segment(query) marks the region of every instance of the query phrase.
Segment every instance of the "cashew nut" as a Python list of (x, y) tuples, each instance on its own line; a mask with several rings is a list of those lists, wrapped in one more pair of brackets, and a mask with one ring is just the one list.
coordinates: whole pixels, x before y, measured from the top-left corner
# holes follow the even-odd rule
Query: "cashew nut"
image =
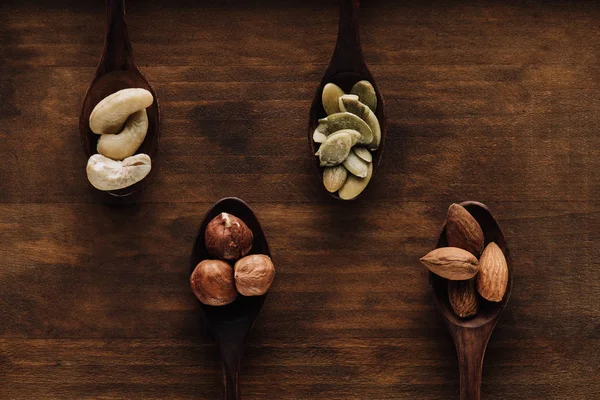
[(122, 160), (134, 154), (144, 141), (148, 128), (148, 118), (145, 108), (133, 114), (128, 118), (122, 131), (117, 134), (104, 134), (100, 136), (97, 145), (97, 151), (101, 154), (114, 160)]
[(96, 105), (91, 114), (89, 120), (90, 129), (97, 134), (116, 134), (120, 132), (125, 122), (129, 117), (132, 114), (148, 107), (153, 103), (153, 98), (152, 93), (145, 89), (139, 88), (130, 88), (121, 90), (110, 95), (102, 100)]
[(90, 182), (93, 186), (100, 190), (106, 191), (122, 189), (132, 185), (140, 181), (147, 176), (151, 169), (151, 160), (149, 156), (145, 154), (139, 154), (129, 157), (122, 161), (116, 161), (99, 154), (95, 154), (88, 159), (87, 170), (87, 175)]

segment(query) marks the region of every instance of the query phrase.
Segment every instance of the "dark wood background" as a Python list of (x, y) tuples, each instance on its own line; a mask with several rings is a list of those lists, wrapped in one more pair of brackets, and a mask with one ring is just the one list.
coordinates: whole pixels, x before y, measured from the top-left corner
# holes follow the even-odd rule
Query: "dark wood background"
[(128, 205), (108, 205), (88, 183), (77, 126), (81, 103), (102, 51), (105, 23), (103, 1), (2, 2), (0, 17), (0, 399), (218, 399), (222, 392), (218, 351), (206, 333), (197, 302), (188, 287), (188, 257), (203, 214), (220, 197), (235, 195), (247, 201), (261, 219), (279, 270), (272, 292), (249, 340), (241, 374), (245, 399), (458, 399), (458, 369), (453, 344), (433, 305), (426, 272), (417, 259), (433, 247), (448, 204), (469, 199), (487, 203), (504, 229), (514, 260), (514, 288), (507, 308), (491, 340), (484, 365), (482, 390), (484, 399), (597, 399), (600, 391), (600, 134), (600, 6), (591, 2), (483, 1), (362, 1), (361, 28), (365, 56), (385, 98), (389, 123), (387, 145), (380, 171), (359, 203), (334, 202), (319, 186), (305, 139), (310, 101), (333, 51), (337, 28), (337, 1), (128, 1), (129, 30), (138, 63), (157, 90), (163, 119), (158, 173), (150, 187)]

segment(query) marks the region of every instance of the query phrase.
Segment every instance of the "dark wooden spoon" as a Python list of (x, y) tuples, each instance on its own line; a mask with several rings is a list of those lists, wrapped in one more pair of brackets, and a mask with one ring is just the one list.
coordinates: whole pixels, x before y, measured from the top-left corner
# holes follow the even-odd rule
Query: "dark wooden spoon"
[[(143, 88), (151, 92), (154, 98), (154, 102), (147, 110), (149, 122), (148, 131), (144, 141), (137, 152), (149, 155), (152, 160), (152, 170), (154, 170), (159, 140), (159, 107), (156, 92), (135, 64), (128, 35), (125, 16), (125, 0), (107, 0), (107, 30), (102, 57), (93, 80), (85, 95), (80, 116), (79, 127), (80, 137), (87, 157), (97, 153), (96, 147), (99, 136), (91, 131), (89, 127), (89, 116), (96, 105), (103, 99), (113, 93), (126, 88)], [(141, 181), (127, 188), (107, 192), (118, 197), (130, 195), (147, 183), (149, 175)]]
[[(460, 373), (460, 400), (479, 400), (481, 383), (483, 360), (488, 341), (497, 322), (508, 301), (512, 287), (512, 265), (507, 244), (501, 229), (489, 210), (484, 204), (471, 201), (461, 203), (473, 216), (481, 226), (484, 233), (486, 245), (491, 242), (495, 242), (503, 252), (508, 264), (509, 276), (506, 294), (501, 302), (495, 303), (481, 300), (479, 312), (471, 319), (461, 319), (455, 315), (449, 303), (447, 287), (447, 280), (430, 272), (430, 282), (434, 290), (436, 307), (445, 321), (454, 340), (457, 351)], [(444, 227), (439, 238), (436, 248), (447, 247), (446, 232)]]
[[(238, 379), (239, 367), (246, 339), (253, 326), (255, 321), (263, 306), (266, 296), (246, 297), (239, 294), (237, 299), (229, 305), (217, 307), (205, 305), (200, 302), (209, 329), (219, 344), (222, 361), (225, 396), (225, 400), (237, 400), (241, 398)], [(250, 254), (263, 254), (271, 256), (267, 240), (258, 220), (248, 205), (238, 198), (225, 198), (218, 201), (207, 213), (202, 223), (192, 251), (190, 266), (190, 274), (194, 270), (198, 263), (206, 259), (212, 259), (205, 248), (205, 228), (211, 220), (223, 212), (231, 214), (241, 219), (253, 233), (253, 243)]]
[(335, 50), (328, 67), (318, 87), (310, 109), (308, 128), (308, 139), (311, 155), (315, 160), (321, 187), (334, 198), (341, 199), (337, 194), (328, 192), (324, 187), (322, 182), (323, 168), (319, 164), (319, 158), (314, 156), (316, 150), (316, 146), (313, 140), (313, 134), (318, 124), (318, 120), (327, 116), (322, 104), (322, 90), (327, 83), (334, 83), (348, 94), (356, 82), (367, 79), (375, 88), (377, 99), (377, 107), (375, 114), (379, 121), (381, 130), (381, 141), (379, 147), (373, 154), (373, 170), (372, 181), (379, 165), (385, 144), (386, 131), (385, 105), (381, 95), (364, 59), (360, 42), (358, 13), (359, 9), (359, 0), (341, 0), (338, 34)]

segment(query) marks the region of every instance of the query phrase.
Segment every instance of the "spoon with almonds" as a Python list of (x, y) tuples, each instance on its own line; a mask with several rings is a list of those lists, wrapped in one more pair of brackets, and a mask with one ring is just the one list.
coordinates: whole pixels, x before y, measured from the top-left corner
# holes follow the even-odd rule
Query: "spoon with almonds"
[[(495, 243), (503, 253), (508, 269), (508, 281), (504, 295), (499, 302), (479, 300), (479, 308), (474, 316), (468, 319), (457, 317), (449, 301), (448, 286), (449, 281), (433, 273), (429, 273), (430, 283), (433, 289), (436, 307), (446, 323), (456, 346), (460, 372), (460, 400), (480, 400), (480, 393), (483, 361), (485, 352), (488, 342), (502, 312), (507, 304), (512, 287), (512, 265), (506, 240), (497, 222), (487, 207), (481, 203), (469, 201), (460, 204), (474, 217), (483, 232), (485, 245)], [(445, 225), (440, 235), (436, 249), (448, 247)]]

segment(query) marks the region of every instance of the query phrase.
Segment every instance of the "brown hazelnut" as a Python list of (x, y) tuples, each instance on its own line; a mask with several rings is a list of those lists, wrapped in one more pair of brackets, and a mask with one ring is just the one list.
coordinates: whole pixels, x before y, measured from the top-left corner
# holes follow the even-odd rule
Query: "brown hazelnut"
[(204, 260), (197, 265), (190, 278), (190, 283), (193, 291), (197, 298), (204, 304), (214, 306), (221, 306), (226, 305), (234, 301), (238, 295), (233, 281), (233, 268), (227, 263), (220, 260)]
[(270, 258), (265, 255), (258, 254), (246, 256), (235, 263), (234, 270), (235, 284), (239, 293), (245, 296), (259, 296), (265, 294), (270, 287), (274, 279), (275, 273), (275, 268)]
[(208, 224), (205, 231), (205, 245), (209, 253), (215, 257), (227, 260), (234, 260), (242, 257), (249, 253), (252, 247), (253, 237), (253, 233), (242, 220), (228, 213), (221, 213)]

